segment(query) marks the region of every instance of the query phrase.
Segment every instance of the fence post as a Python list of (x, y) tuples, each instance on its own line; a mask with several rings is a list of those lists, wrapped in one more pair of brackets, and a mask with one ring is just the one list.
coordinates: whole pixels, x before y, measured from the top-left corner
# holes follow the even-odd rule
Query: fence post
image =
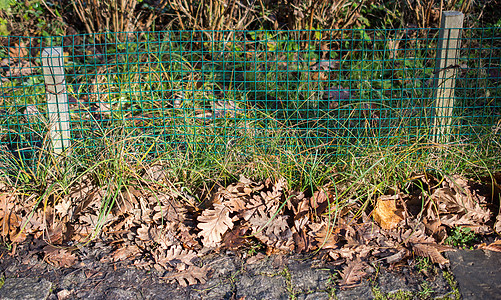
[(458, 69), (458, 54), (460, 51), (460, 40), (464, 17), (463, 13), (455, 11), (445, 11), (442, 14), (435, 68), (435, 78), (434, 82), (435, 94), (435, 107), (433, 135), (434, 142), (438, 143), (449, 140), (450, 134), (450, 129), (452, 122), (455, 99), (454, 91), (455, 87), (455, 81)]
[(46, 89), (47, 100), (51, 142), (53, 150), (57, 155), (70, 148), (70, 120), (64, 72), (64, 67), (63, 52), (62, 48), (45, 48), (42, 52), (42, 61), (44, 78)]

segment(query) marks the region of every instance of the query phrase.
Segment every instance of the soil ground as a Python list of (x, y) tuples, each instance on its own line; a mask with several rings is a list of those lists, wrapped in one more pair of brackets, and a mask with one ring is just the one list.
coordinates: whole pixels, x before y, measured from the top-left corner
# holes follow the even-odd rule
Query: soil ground
[(113, 263), (101, 263), (101, 259), (108, 254), (106, 247), (100, 245), (81, 249), (86, 258), (71, 268), (56, 268), (46, 263), (35, 254), (31, 254), (21, 247), (14, 257), (4, 252), (0, 261), (0, 273), (3, 279), (0, 289), (0, 299), (247, 299), (448, 299), (501, 299), (501, 273), (499, 269), (501, 262), (501, 253), (479, 250), (471, 251), (459, 250), (448, 254), (451, 264), (443, 270), (431, 265), (423, 267), (411, 266), (401, 266), (395, 269), (374, 264), (373, 270), (369, 270), (370, 276), (354, 287), (343, 289), (336, 285), (340, 277), (338, 268), (315, 258), (300, 256), (265, 255), (259, 254), (248, 256), (244, 253), (234, 253), (230, 252), (206, 255), (199, 261), (199, 265), (210, 266), (211, 271), (206, 282), (185, 287), (176, 282), (168, 281), (169, 273), (153, 270), (147, 271), (131, 266), (127, 262)]

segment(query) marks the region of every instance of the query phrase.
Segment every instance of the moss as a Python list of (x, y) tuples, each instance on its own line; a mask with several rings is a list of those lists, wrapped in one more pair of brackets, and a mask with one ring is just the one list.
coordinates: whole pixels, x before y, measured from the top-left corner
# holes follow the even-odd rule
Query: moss
[(453, 274), (450, 272), (444, 271), (443, 274), (444, 277), (447, 281), (452, 290), (452, 292), (444, 297), (438, 299), (446, 300), (453, 299), (461, 299), (461, 294), (460, 294), (458, 285), (455, 279)]

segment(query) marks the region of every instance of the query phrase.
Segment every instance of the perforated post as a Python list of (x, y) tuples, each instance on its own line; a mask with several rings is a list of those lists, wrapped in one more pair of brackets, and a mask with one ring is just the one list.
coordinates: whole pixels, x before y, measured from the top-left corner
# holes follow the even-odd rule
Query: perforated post
[(50, 123), (50, 134), (53, 151), (58, 155), (70, 147), (70, 120), (64, 71), (64, 67), (63, 52), (62, 48), (45, 48), (42, 52), (42, 61), (44, 78), (46, 87), (46, 91), (48, 110), (48, 115)]
[(455, 102), (455, 96), (454, 92), (457, 73), (459, 67), (458, 56), (460, 49), (461, 42), (460, 40), (464, 17), (463, 13), (455, 11), (446, 11), (442, 13), (441, 29), (440, 27), (438, 46), (436, 58), (435, 73), (435, 107), (433, 135), (435, 143), (447, 142), (450, 136)]

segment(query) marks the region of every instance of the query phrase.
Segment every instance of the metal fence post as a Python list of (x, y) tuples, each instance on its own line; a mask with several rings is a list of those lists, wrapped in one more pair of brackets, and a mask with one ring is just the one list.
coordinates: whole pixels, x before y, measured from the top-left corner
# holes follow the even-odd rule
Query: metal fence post
[(435, 88), (435, 108), (433, 130), (433, 140), (437, 143), (443, 142), (449, 140), (455, 102), (455, 97), (454, 93), (455, 85), (455, 81), (458, 69), (458, 58), (460, 50), (460, 40), (464, 17), (463, 13), (455, 11), (446, 11), (442, 13), (441, 27), (439, 34), (438, 48), (436, 56), (434, 88)]
[(64, 67), (63, 52), (62, 48), (45, 48), (42, 52), (42, 61), (44, 78), (46, 89), (47, 100), (51, 142), (53, 150), (56, 154), (60, 154), (70, 148), (70, 120), (66, 86), (65, 82)]

